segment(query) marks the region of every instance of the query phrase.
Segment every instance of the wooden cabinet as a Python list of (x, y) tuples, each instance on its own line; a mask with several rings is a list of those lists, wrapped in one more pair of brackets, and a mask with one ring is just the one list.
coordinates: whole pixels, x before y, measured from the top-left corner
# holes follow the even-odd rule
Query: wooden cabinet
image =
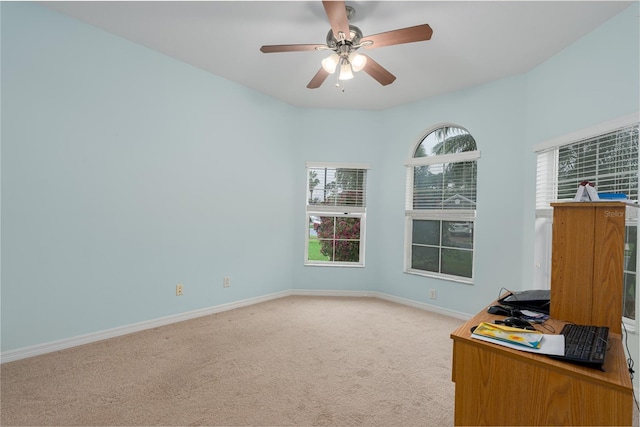
[(470, 328), (484, 321), (491, 323), (500, 317), (488, 313), (484, 310), (452, 333), (453, 345), (453, 380), (455, 384), (455, 425), (532, 425), (631, 426), (633, 413), (633, 391), (621, 337), (625, 217), (626, 203), (617, 202), (554, 203), (550, 318), (545, 324), (546, 331), (558, 333), (566, 322), (610, 327), (609, 345), (603, 371), (573, 364), (537, 354), (520, 351), (472, 338)]
[[(455, 384), (455, 425), (530, 426), (631, 426), (633, 414), (633, 391), (620, 335), (612, 333), (603, 371), (556, 360), (546, 356), (516, 350), (472, 338), (470, 328), (484, 321), (490, 323), (502, 317), (487, 313), (485, 309), (453, 332), (453, 361), (452, 378)], [(556, 331), (560, 331), (564, 323), (550, 318), (546, 326)]]
[(551, 297), (550, 313), (553, 318), (575, 323), (609, 327), (611, 332), (621, 334), (625, 221), (626, 204), (621, 202), (572, 202), (551, 204), (554, 209), (552, 247)]

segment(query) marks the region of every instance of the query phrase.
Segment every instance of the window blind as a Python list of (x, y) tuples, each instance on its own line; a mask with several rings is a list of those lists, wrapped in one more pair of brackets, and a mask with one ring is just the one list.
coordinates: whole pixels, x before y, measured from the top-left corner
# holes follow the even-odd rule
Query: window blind
[(307, 202), (307, 210), (317, 210), (353, 212), (363, 211), (366, 206), (366, 179), (367, 171), (366, 166), (360, 167), (334, 167), (308, 166), (307, 170), (309, 194)]
[(586, 180), (594, 184), (598, 192), (608, 192), (623, 193), (633, 200), (638, 200), (638, 124), (629, 126), (559, 146), (546, 148), (537, 152), (536, 201), (537, 217), (545, 217), (549, 215), (550, 203), (561, 200), (569, 200), (574, 197), (579, 183)]
[[(575, 196), (579, 183), (586, 180), (594, 184), (598, 192), (612, 192), (625, 194), (632, 200), (638, 200), (638, 115), (634, 114), (599, 125), (537, 146), (535, 249), (535, 260), (534, 281), (536, 288), (549, 289), (551, 277), (552, 225), (553, 210), (550, 204), (557, 201), (572, 200)], [(637, 279), (636, 275), (638, 208), (627, 207), (626, 211), (624, 288), (623, 299), (623, 321), (632, 323), (635, 316)]]
[(477, 180), (477, 162), (474, 160), (445, 163), (411, 164), (407, 166), (406, 189), (407, 196), (405, 210), (476, 210)]

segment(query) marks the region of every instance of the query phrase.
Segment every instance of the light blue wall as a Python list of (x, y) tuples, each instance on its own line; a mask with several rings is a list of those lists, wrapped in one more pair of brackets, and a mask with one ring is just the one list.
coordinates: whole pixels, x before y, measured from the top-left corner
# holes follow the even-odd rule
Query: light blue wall
[[(380, 112), (297, 109), (33, 4), (4, 2), (2, 6), (2, 352), (289, 289), (377, 291), (471, 314), (495, 297), (502, 286), (513, 289), (530, 287), (535, 167), (531, 146), (542, 138), (563, 134), (638, 109), (637, 5), (530, 73)], [(428, 127), (447, 121), (468, 128), (481, 149), (474, 286), (403, 274), (405, 161), (410, 149)], [(303, 267), (305, 161), (370, 163), (366, 268)], [(575, 99), (571, 116), (548, 112), (549, 104), (566, 104), (563, 80), (569, 69), (593, 56), (614, 58), (624, 72), (611, 67), (588, 72), (583, 90), (597, 92), (599, 100), (618, 100), (589, 107), (584, 99)], [(177, 282), (185, 283), (185, 296), (176, 299), (173, 291)], [(231, 276), (232, 287), (221, 288), (224, 275)], [(617, 43), (617, 50), (611, 53), (603, 39)], [(438, 290), (438, 300), (427, 297), (431, 288)]]
[[(526, 195), (522, 205), (524, 222), (522, 275), (525, 287), (531, 287), (534, 267), (533, 247), (535, 198), (535, 178), (536, 158), (532, 148), (535, 144), (566, 135), (614, 119), (640, 111), (640, 3), (636, 2), (620, 14), (527, 74), (526, 79), (526, 94), (527, 106), (523, 170), (529, 178), (523, 190)], [(628, 334), (628, 344), (633, 360), (638, 361), (640, 350), (638, 331)], [(634, 379), (634, 388), (638, 388), (638, 375)]]
[[(384, 161), (379, 198), (384, 201), (384, 207), (380, 206), (380, 221), (373, 223), (383, 234), (383, 245), (367, 248), (381, 267), (377, 285), (379, 291), (467, 313), (475, 312), (498, 295), (500, 288), (520, 289), (520, 231), (523, 227), (521, 213), (522, 183), (524, 176), (519, 172), (523, 117), (523, 78), (517, 77), (400, 107), (386, 112), (385, 121), (388, 125), (382, 149)], [(405, 175), (404, 164), (417, 140), (424, 136), (426, 128), (447, 122), (465, 127), (475, 139), (481, 154), (478, 165), (477, 221), (475, 231), (475, 285), (471, 285), (412, 275), (403, 274)], [(437, 290), (437, 300), (429, 300), (429, 289)]]
[[(323, 110), (302, 110), (298, 124), (299, 136), (295, 146), (296, 160), (294, 166), (296, 179), (296, 211), (297, 219), (293, 246), (296, 250), (294, 256), (292, 289), (319, 290), (361, 291), (370, 290), (380, 268), (370, 259), (371, 253), (370, 249), (377, 245), (379, 236), (370, 223), (378, 213), (370, 207), (378, 203), (379, 195), (376, 190), (382, 177), (378, 169), (382, 163), (379, 148), (384, 125), (379, 119), (383, 116), (378, 112), (339, 111)], [(304, 266), (304, 243), (308, 225), (305, 221), (306, 174), (305, 162), (336, 162), (369, 164), (372, 169), (368, 172), (367, 197), (368, 212), (367, 210), (365, 268)]]
[[(287, 124), (297, 109), (34, 4), (2, 2), (2, 351), (10, 350), (290, 289), (293, 261), (291, 251), (298, 198), (294, 197), (294, 154), (290, 149), (295, 133)], [(174, 286), (179, 282), (185, 283), (185, 294), (177, 299)], [(225, 275), (231, 276), (231, 288), (224, 289), (221, 283)]]
[[(383, 267), (375, 276), (379, 278), (377, 290), (471, 314), (483, 306), (503, 288), (526, 289), (533, 287), (533, 238), (535, 195), (535, 157), (533, 145), (546, 139), (563, 135), (615, 118), (639, 111), (640, 77), (638, 7), (636, 2), (622, 13), (529, 73), (481, 86), (403, 106), (384, 112), (382, 119), (386, 124), (387, 140), (382, 143), (379, 199), (386, 201), (377, 222), (373, 218), (368, 225), (383, 234), (384, 246), (368, 246), (368, 259)], [(478, 162), (478, 198), (475, 249), (475, 286), (402, 274), (403, 244), (404, 161), (415, 141), (425, 134), (423, 130), (442, 122), (450, 122), (465, 127), (475, 138), (482, 155)], [(429, 299), (429, 289), (436, 289), (438, 296), (436, 301)]]
[(523, 283), (532, 286), (530, 279), (533, 275), (533, 244), (535, 201), (535, 178), (536, 159), (533, 148), (535, 144), (566, 135), (614, 119), (640, 111), (640, 36), (639, 15), (640, 3), (636, 2), (624, 11), (526, 75), (526, 90), (527, 110), (524, 137), (524, 160), (523, 169), (529, 178), (524, 189), (527, 195), (522, 206), (526, 225), (524, 238), (523, 259)]

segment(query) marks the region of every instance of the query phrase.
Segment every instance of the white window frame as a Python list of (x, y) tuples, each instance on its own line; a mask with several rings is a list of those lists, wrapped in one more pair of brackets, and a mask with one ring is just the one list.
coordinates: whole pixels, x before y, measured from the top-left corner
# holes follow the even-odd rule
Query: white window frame
[[(609, 121), (557, 138), (535, 145), (533, 149), (537, 156), (537, 163), (534, 250), (534, 280), (533, 287), (537, 289), (550, 289), (551, 277), (551, 255), (553, 210), (549, 203), (556, 202), (557, 186), (558, 153), (560, 148), (602, 135), (633, 126), (637, 126), (640, 121), (640, 113), (636, 113)], [(636, 271), (636, 320), (623, 317), (622, 321), (629, 330), (637, 330), (640, 319), (639, 312), (640, 304), (637, 294), (639, 287), (639, 280), (640, 272)], [(638, 208), (627, 207), (626, 226), (633, 225), (638, 225)], [(640, 264), (636, 260), (636, 267)]]
[[(366, 198), (368, 178), (368, 172), (371, 168), (370, 164), (350, 163), (316, 162), (306, 162), (306, 189), (307, 193), (305, 199), (305, 239), (304, 262), (304, 266), (341, 267), (365, 267), (366, 228)], [(359, 262), (333, 261), (309, 260), (309, 240), (310, 236), (309, 221), (311, 216), (330, 216), (350, 218), (360, 218)], [(310, 204), (308, 191), (309, 185), (310, 170), (313, 169), (348, 169), (361, 170), (365, 171), (363, 190), (363, 202), (362, 206), (350, 206), (344, 205), (338, 206)]]
[[(414, 203), (414, 167), (463, 162), (476, 162), (480, 157), (480, 150), (440, 155), (430, 155), (423, 157), (414, 157), (416, 150), (426, 137), (437, 130), (444, 127), (453, 127), (466, 129), (458, 125), (445, 123), (433, 127), (426, 131), (420, 139), (412, 145), (409, 158), (405, 161), (406, 171), (405, 227), (404, 264), (403, 269), (404, 273), (447, 280), (467, 284), (473, 284), (475, 273), (475, 227), (476, 209), (423, 209), (417, 210), (413, 209)], [(413, 232), (413, 220), (451, 221), (469, 222), (473, 224), (474, 237), (471, 249), (472, 255), (472, 271), (470, 278), (437, 272), (428, 271), (412, 268)], [(440, 242), (439, 246), (440, 250), (447, 247)], [(458, 250), (467, 250), (464, 248), (452, 248)]]

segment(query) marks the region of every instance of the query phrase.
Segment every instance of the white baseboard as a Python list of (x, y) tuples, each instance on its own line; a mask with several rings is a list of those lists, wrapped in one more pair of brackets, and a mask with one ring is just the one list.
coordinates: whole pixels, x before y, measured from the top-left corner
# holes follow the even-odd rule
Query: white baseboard
[(0, 356), (0, 363), (4, 363), (41, 355), (103, 340), (183, 321), (230, 310), (292, 295), (309, 296), (352, 297), (373, 297), (464, 320), (470, 319), (470, 315), (411, 300), (378, 292), (364, 291), (316, 290), (293, 289), (206, 308), (141, 322), (133, 324), (42, 344), (4, 352)]
[(373, 297), (428, 311), (463, 320), (469, 320), (472, 316), (468, 314), (446, 309), (432, 305), (383, 293), (372, 291), (339, 291), (292, 289), (291, 291), (291, 295), (309, 296), (326, 296), (349, 297)]
[(296, 289), (291, 289), (291, 295), (300, 296), (314, 296), (337, 297), (370, 297), (371, 293), (367, 291), (352, 291), (330, 290), (318, 290)]
[(378, 292), (371, 292), (370, 295), (385, 300), (420, 309), (463, 320), (469, 320), (472, 316), (466, 313), (464, 313), (416, 301), (395, 296)]
[(290, 290), (276, 293), (206, 308), (150, 320), (79, 336), (9, 351), (0, 354), (0, 363), (4, 363), (18, 360), (66, 349), (107, 339), (125, 335), (170, 324), (192, 319), (259, 303), (291, 295)]

